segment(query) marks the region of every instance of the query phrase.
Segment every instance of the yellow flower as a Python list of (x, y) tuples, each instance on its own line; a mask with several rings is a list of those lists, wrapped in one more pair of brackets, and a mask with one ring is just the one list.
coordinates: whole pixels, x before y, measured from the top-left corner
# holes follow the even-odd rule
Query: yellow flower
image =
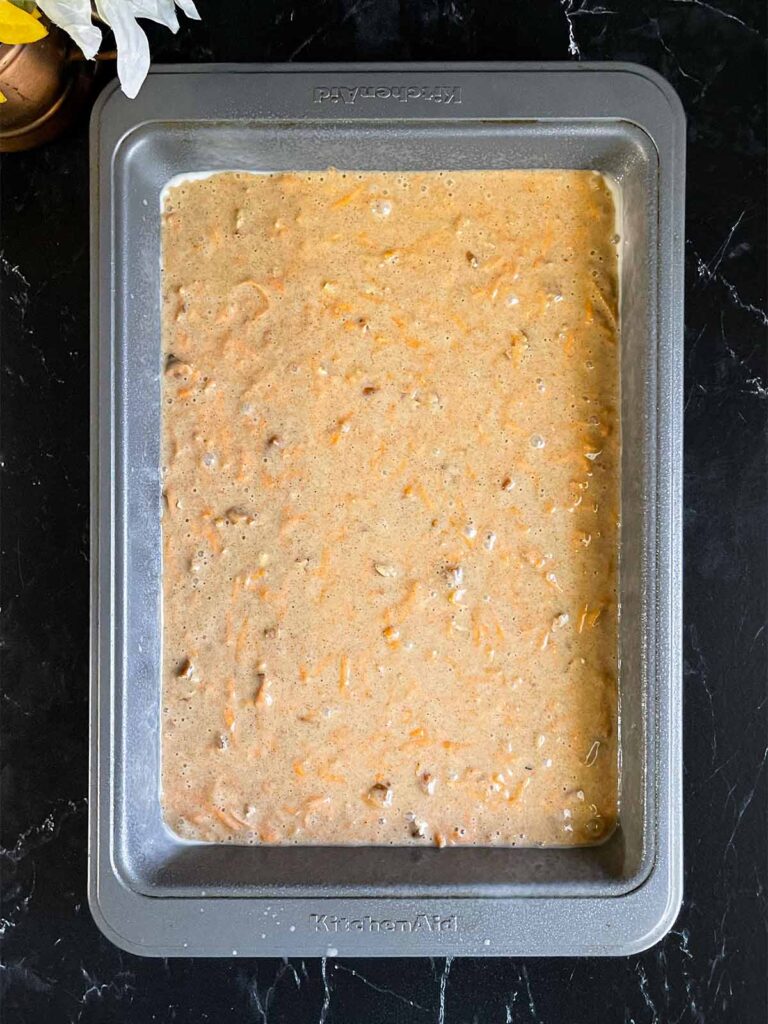
[(33, 14), (28, 13), (8, 0), (0, 0), (0, 42), (13, 45), (34, 42), (44, 37), (47, 33), (47, 29), (39, 20), (39, 14), (36, 10)]

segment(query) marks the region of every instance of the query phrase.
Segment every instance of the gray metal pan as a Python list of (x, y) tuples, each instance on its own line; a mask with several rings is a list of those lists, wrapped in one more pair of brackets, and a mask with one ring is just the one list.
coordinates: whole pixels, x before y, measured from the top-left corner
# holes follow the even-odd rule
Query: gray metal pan
[[(111, 87), (100, 98), (92, 119), (92, 558), (92, 702), (89, 895), (92, 912), (103, 931), (122, 948), (144, 955), (615, 955), (645, 949), (669, 929), (680, 906), (682, 881), (681, 756), (681, 435), (683, 267), (684, 121), (679, 99), (663, 79), (643, 67), (622, 64), (179, 66), (154, 69), (137, 100), (130, 102)], [(260, 848), (184, 842), (163, 825), (160, 806), (161, 595), (160, 472), (160, 194), (175, 174), (226, 169), (320, 169), (331, 165), (347, 169), (594, 168), (611, 177), (620, 197), (622, 500), (620, 543), (620, 826), (605, 844), (579, 849)]]

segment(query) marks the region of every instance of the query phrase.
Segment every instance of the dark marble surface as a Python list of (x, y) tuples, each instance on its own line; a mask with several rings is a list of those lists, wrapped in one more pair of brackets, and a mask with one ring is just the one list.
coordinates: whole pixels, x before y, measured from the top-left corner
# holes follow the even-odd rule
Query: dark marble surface
[(5, 1024), (57, 1022), (370, 1022), (610, 1024), (763, 1024), (767, 1019), (767, 798), (766, 573), (768, 373), (766, 363), (766, 5), (748, 0), (304, 0), (201, 0), (202, 24), (186, 24), (178, 37), (152, 32), (158, 60), (541, 59), (614, 59), (640, 61), (661, 70), (680, 92), (689, 118), (686, 353), (685, 582), (685, 901), (678, 922), (664, 941), (643, 955), (607, 960), (331, 960), (149, 961), (117, 951), (95, 928), (85, 902), (88, 661), (88, 183), (86, 127), (37, 152), (3, 157), (1, 170), (3, 691), (2, 696), (2, 1018)]

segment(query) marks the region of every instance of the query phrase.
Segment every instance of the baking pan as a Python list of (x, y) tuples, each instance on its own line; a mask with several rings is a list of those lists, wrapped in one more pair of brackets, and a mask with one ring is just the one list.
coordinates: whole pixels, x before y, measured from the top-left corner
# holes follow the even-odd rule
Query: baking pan
[[(99, 927), (120, 947), (144, 955), (616, 955), (647, 948), (670, 928), (680, 905), (682, 881), (680, 581), (684, 118), (677, 96), (663, 79), (643, 67), (618, 64), (179, 66), (154, 69), (136, 101), (108, 87), (94, 110), (91, 135), (93, 348), (92, 683), (89, 899)], [(620, 826), (603, 845), (573, 849), (310, 847), (251, 847), (184, 842), (163, 824), (160, 801), (161, 601), (160, 447), (161, 383), (160, 195), (168, 180), (195, 171), (317, 169), (329, 167), (366, 170), (592, 168), (610, 176), (619, 196), (622, 466), (620, 550)]]

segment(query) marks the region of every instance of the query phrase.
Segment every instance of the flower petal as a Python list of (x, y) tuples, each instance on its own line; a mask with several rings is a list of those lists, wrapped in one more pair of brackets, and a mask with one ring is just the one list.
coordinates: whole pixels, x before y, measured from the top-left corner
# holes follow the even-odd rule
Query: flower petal
[(37, 41), (47, 35), (47, 29), (32, 15), (6, 0), (0, 0), (0, 42), (7, 44), (14, 45)]
[(174, 0), (124, 0), (125, 4), (131, 9), (135, 18), (145, 18), (166, 26), (174, 33), (178, 32), (179, 24), (176, 14)]
[(91, 5), (90, 0), (38, 0), (38, 5), (45, 15), (56, 25), (67, 33), (79, 47), (83, 54), (88, 59), (94, 58), (101, 44), (102, 35), (100, 29), (91, 22)]
[(201, 20), (201, 17), (197, 10), (193, 0), (176, 0), (176, 6), (178, 6), (188, 18), (195, 20)]
[(110, 25), (114, 33), (117, 50), (117, 69), (123, 92), (130, 98), (135, 98), (148, 72), (150, 63), (149, 45), (146, 35), (137, 23), (135, 17), (124, 0), (96, 0), (97, 13)]

